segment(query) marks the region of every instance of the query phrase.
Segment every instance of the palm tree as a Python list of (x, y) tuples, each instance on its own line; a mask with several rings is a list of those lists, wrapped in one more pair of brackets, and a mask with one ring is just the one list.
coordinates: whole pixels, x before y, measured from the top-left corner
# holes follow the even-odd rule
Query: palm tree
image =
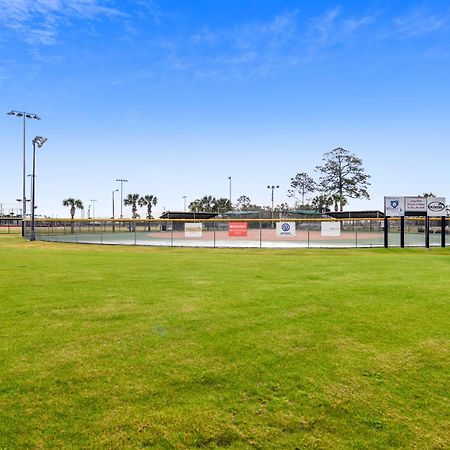
[(213, 199), (212, 211), (221, 213), (225, 212), (230, 211), (232, 207), (231, 204), (230, 200), (226, 198), (221, 198), (217, 199)]
[[(143, 195), (138, 201), (139, 206), (142, 207), (146, 206), (147, 208), (147, 219), (152, 219), (152, 207), (156, 205), (158, 201), (156, 196), (154, 195)], [(150, 231), (150, 222), (148, 225), (148, 231)]]
[(348, 202), (346, 198), (344, 197), (341, 198), (340, 194), (339, 193), (335, 193), (330, 196), (330, 197), (332, 201), (334, 204), (334, 208), (335, 212), (338, 212), (340, 207), (341, 209), (348, 203)]
[(189, 204), (189, 210), (192, 212), (201, 212), (202, 210), (202, 204), (200, 199), (197, 199), (195, 200)]
[(329, 195), (321, 194), (322, 195), (318, 195), (312, 199), (311, 204), (312, 208), (317, 211), (321, 213), (323, 213), (329, 211), (329, 207), (333, 205), (333, 200)]
[(70, 213), (72, 221), (71, 222), (71, 233), (74, 233), (74, 226), (73, 221), (77, 207), (79, 209), (84, 209), (84, 206), (81, 200), (72, 198), (68, 198), (63, 200), (63, 206), (70, 207)]
[(124, 200), (124, 205), (127, 206), (131, 206), (132, 210), (132, 218), (135, 219), (137, 218), (137, 204), (140, 198), (140, 194), (128, 194), (126, 198)]
[(141, 197), (138, 201), (139, 206), (142, 207), (146, 206), (147, 208), (147, 219), (152, 219), (152, 207), (156, 205), (158, 201), (157, 197), (154, 195), (146, 195)]
[(63, 201), (63, 206), (70, 207), (70, 211), (71, 219), (73, 220), (75, 215), (76, 209), (84, 209), (84, 206), (81, 200), (72, 198), (68, 198), (64, 200)]

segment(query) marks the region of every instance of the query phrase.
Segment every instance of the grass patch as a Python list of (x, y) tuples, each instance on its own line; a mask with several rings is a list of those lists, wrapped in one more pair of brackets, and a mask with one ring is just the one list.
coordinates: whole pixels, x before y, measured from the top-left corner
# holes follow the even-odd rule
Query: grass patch
[(0, 448), (327, 448), (450, 448), (450, 429), (448, 416), (450, 253), (449, 249), (241, 250), (111, 247), (26, 242), (15, 236), (0, 236)]

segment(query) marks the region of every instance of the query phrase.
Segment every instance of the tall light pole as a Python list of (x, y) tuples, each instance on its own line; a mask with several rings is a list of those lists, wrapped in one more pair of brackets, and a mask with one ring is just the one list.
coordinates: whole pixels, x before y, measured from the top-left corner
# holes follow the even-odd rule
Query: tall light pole
[[(31, 208), (31, 221), (30, 238), (29, 236), (30, 241), (35, 241), (35, 180), (36, 176), (35, 161), (35, 154), (36, 144), (40, 149), (44, 145), (48, 138), (37, 136), (32, 140), (33, 148), (33, 152), (32, 175), (32, 185)], [(24, 206), (26, 203), (24, 201)]]
[(230, 207), (232, 210), (232, 177), (230, 176), (228, 177), (229, 181), (229, 197)]
[[(268, 185), (267, 188), (270, 189), (271, 189), (271, 217), (273, 221), (274, 215), (274, 190), (279, 188), (279, 185)], [(272, 226), (276, 225), (273, 222)]]
[(274, 205), (274, 190), (279, 188), (281, 186), (277, 185), (268, 185), (267, 188), (270, 189), (271, 189), (271, 207), (273, 213)]
[(186, 212), (186, 202), (187, 196), (185, 195), (182, 197), (184, 201), (184, 212)]
[(95, 202), (98, 202), (96, 201), (98, 200), (94, 199), (89, 200), (92, 202), (92, 211), (93, 209), (92, 215), (92, 219), (95, 219)]
[(118, 192), (119, 190), (120, 189), (116, 189), (112, 191), (112, 219), (115, 219), (115, 192)]
[(33, 175), (31, 174), (29, 174), (26, 176), (30, 178), (30, 198), (25, 200), (27, 203), (30, 199), (31, 200), (32, 191)]
[(121, 191), (121, 202), (120, 217), (122, 220), (123, 216), (123, 183), (128, 182), (128, 180), (126, 179), (116, 179), (116, 182), (120, 182), (121, 184), (120, 193)]
[(10, 116), (15, 116), (23, 119), (23, 176), (22, 185), (23, 183), (22, 202), (22, 237), (25, 233), (25, 228), (23, 219), (25, 218), (26, 214), (26, 188), (25, 184), (26, 176), (26, 119), (42, 120), (35, 114), (22, 111), (18, 111), (12, 110), (6, 114)]

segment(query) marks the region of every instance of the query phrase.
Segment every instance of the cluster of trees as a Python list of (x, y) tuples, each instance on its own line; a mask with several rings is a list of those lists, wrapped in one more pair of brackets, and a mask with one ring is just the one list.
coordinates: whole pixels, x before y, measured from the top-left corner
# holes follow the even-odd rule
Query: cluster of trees
[[(318, 181), (306, 172), (297, 173), (291, 180), (288, 196), (296, 200), (296, 207), (324, 212), (329, 211), (331, 207), (336, 211), (342, 211), (349, 198), (364, 198), (369, 199), (368, 187), (370, 186), (369, 180), (370, 176), (365, 173), (362, 160), (345, 149), (339, 147), (323, 155), (322, 165), (317, 165), (316, 170), (319, 174)], [(248, 196), (243, 195), (237, 199), (236, 210), (243, 211), (252, 211), (265, 210), (270, 208), (253, 204)], [(289, 209), (287, 202), (274, 206), (274, 211), (283, 211)]]
[[(324, 154), (321, 165), (316, 166), (316, 172), (320, 175), (317, 180), (305, 172), (297, 173), (291, 180), (288, 196), (296, 199), (296, 207), (315, 210), (322, 212), (329, 211), (331, 207), (336, 211), (342, 211), (349, 198), (370, 198), (368, 191), (370, 176), (365, 173), (361, 159), (344, 148), (338, 147)], [(221, 198), (217, 199), (211, 196), (207, 195), (190, 203), (189, 208), (191, 212), (223, 212), (233, 209), (229, 199)], [(272, 209), (268, 207), (253, 204), (248, 196), (243, 195), (238, 198), (234, 209), (240, 211), (254, 211)], [(274, 206), (274, 211), (283, 211), (289, 209), (287, 202)]]
[(137, 210), (138, 206), (142, 208), (145, 207), (147, 211), (146, 218), (151, 219), (153, 218), (152, 213), (152, 207), (157, 205), (158, 200), (155, 195), (147, 195), (141, 196), (138, 194), (128, 194), (124, 201), (124, 206), (131, 206), (132, 212), (132, 218), (135, 219), (139, 217)]
[[(146, 207), (146, 218), (149, 219), (153, 218), (152, 213), (152, 208), (157, 204), (158, 200), (156, 196), (151, 194), (149, 195), (140, 196), (139, 194), (128, 194), (124, 201), (124, 206), (131, 206), (133, 219), (139, 218), (139, 214), (137, 212), (138, 207)], [(63, 206), (70, 207), (70, 215), (73, 220), (77, 209), (85, 209), (82, 201), (78, 199), (71, 198), (63, 199)]]
[[(332, 207), (337, 211), (342, 211), (344, 206), (348, 203), (348, 199), (370, 198), (368, 191), (370, 176), (366, 174), (361, 159), (344, 148), (338, 147), (324, 154), (321, 165), (316, 166), (316, 171), (319, 175), (317, 180), (305, 172), (298, 172), (291, 180), (288, 196), (296, 199), (296, 207), (316, 210), (322, 212), (329, 211)], [(189, 203), (190, 212), (213, 212), (222, 213), (233, 209), (230, 199), (224, 198), (216, 198), (210, 195), (206, 195)], [(156, 195), (128, 194), (124, 201), (124, 205), (131, 206), (133, 220), (139, 218), (138, 207), (146, 208), (146, 218), (152, 219), (152, 209), (158, 202)], [(243, 195), (238, 198), (234, 209), (240, 211), (254, 211), (272, 209), (266, 207), (253, 204), (248, 196)], [(82, 201), (72, 198), (68, 198), (62, 201), (64, 206), (70, 207), (70, 214), (73, 220), (77, 209), (84, 209)], [(277, 211), (284, 211), (290, 208), (287, 203), (276, 205), (273, 209)]]
[[(368, 191), (370, 176), (366, 174), (361, 159), (347, 150), (340, 147), (324, 154), (321, 165), (316, 166), (316, 171), (320, 174), (317, 181), (311, 176), (305, 172), (297, 173), (291, 180), (288, 196), (295, 198), (300, 206), (314, 209), (321, 212), (327, 211), (334, 206), (335, 211), (342, 211), (344, 206), (348, 203), (348, 199), (370, 198)], [(310, 199), (310, 203), (304, 203), (307, 196), (315, 193), (316, 195)]]
[(232, 209), (232, 205), (229, 199), (225, 198), (216, 198), (210, 195), (206, 195), (201, 198), (195, 200), (189, 204), (189, 210), (192, 212), (214, 212), (221, 213), (228, 211)]

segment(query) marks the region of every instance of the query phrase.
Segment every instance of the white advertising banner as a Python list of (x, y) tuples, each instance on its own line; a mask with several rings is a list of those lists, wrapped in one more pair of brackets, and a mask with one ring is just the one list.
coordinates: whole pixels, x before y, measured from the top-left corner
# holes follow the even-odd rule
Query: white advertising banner
[(185, 237), (192, 238), (201, 238), (202, 236), (202, 230), (203, 228), (202, 223), (185, 223)]
[(409, 213), (420, 213), (424, 214), (427, 210), (427, 199), (424, 197), (405, 197), (405, 211)]
[(295, 222), (277, 222), (276, 225), (276, 236), (279, 237), (295, 237), (296, 233), (296, 229)]
[(340, 237), (341, 231), (341, 229), (340, 222), (336, 221), (336, 222), (329, 221), (331, 222), (321, 222), (321, 236), (324, 237)]
[(430, 217), (443, 217), (447, 216), (446, 205), (446, 199), (443, 197), (427, 197), (427, 206), (427, 216)]
[(385, 215), (389, 217), (399, 217), (404, 216), (405, 208), (405, 198), (403, 197), (385, 197)]

